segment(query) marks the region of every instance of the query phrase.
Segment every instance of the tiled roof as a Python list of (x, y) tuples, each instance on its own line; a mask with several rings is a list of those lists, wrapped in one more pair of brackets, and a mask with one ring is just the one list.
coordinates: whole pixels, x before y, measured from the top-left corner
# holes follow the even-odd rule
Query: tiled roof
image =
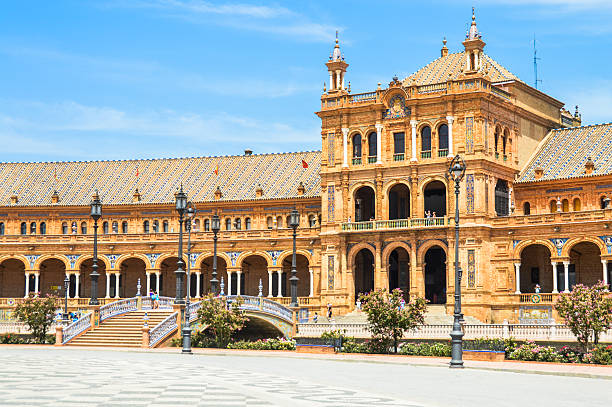
[[(612, 123), (579, 127), (557, 129), (550, 131), (546, 137), (542, 140), (538, 148), (525, 167), (519, 175), (518, 182), (531, 182), (536, 181), (534, 172), (537, 167), (543, 168), (543, 176), (538, 181), (612, 174)], [(585, 175), (585, 163), (590, 157), (594, 164), (594, 171), (589, 175)]]
[[(414, 80), (418, 86), (445, 82), (450, 79), (453, 80), (458, 77), (465, 62), (465, 53), (461, 52), (446, 55), (435, 60), (403, 80), (403, 86), (410, 86)], [(497, 83), (511, 80), (516, 81), (520, 81), (520, 79), (514, 75), (486, 54), (483, 54), (484, 66), (480, 69), (487, 74), (493, 83)]]
[[(181, 183), (190, 200), (197, 202), (212, 201), (218, 185), (223, 193), (222, 200), (245, 200), (256, 199), (257, 184), (261, 185), (264, 194), (260, 199), (278, 199), (299, 197), (298, 190), (301, 181), (306, 189), (302, 197), (320, 196), (320, 151), (306, 152), (234, 156), (111, 161), (18, 163), (0, 163), (0, 206), (9, 206), (12, 194), (18, 195), (18, 206), (50, 205), (54, 189), (58, 191), (60, 199), (59, 205), (89, 205), (94, 189), (98, 189), (104, 204), (131, 204), (136, 187), (141, 195), (141, 203), (166, 203), (174, 201), (174, 194)], [(303, 168), (302, 159), (308, 164), (308, 168)], [(218, 176), (213, 172), (218, 164)]]

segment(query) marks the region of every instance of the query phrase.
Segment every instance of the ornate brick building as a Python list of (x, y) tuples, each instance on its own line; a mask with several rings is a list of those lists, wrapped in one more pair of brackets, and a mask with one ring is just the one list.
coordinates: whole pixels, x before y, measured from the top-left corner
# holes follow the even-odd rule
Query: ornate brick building
[[(147, 287), (173, 297), (179, 221), (173, 207), (173, 195), (181, 182), (198, 210), (192, 235), (192, 295), (198, 297), (209, 289), (212, 253), (211, 215), (217, 210), (223, 222), (219, 242), (220, 270), (227, 292), (258, 296), (261, 280), (262, 294), (286, 304), (291, 247), (291, 231), (287, 226), (288, 212), (295, 207), (302, 213), (298, 236), (298, 267), (300, 307), (320, 311), (329, 303), (341, 314), (352, 310), (357, 294), (377, 288), (400, 288), (408, 295), (425, 297), (432, 303), (452, 308), (454, 246), (459, 243), (465, 313), (486, 322), (554, 319), (551, 306), (558, 294), (576, 283), (592, 284), (598, 280), (611, 281), (608, 260), (612, 258), (611, 210), (608, 197), (612, 192), (612, 164), (607, 160), (612, 148), (612, 124), (580, 127), (580, 116), (566, 111), (563, 103), (521, 81), (484, 52), (485, 45), (473, 17), (461, 52), (449, 53), (445, 40), (440, 57), (403, 80), (397, 78), (369, 93), (351, 94), (348, 67), (337, 42), (327, 62), (329, 83), (321, 97), (321, 152), (178, 159), (52, 163), (6, 163), (0, 165), (0, 295), (3, 306), (31, 291), (52, 292), (60, 286), (66, 273), (71, 277), (71, 297), (88, 297), (92, 249), (92, 222), (88, 216), (88, 203), (95, 190), (99, 190), (104, 203), (100, 242), (102, 269), (100, 293), (108, 298), (134, 296), (138, 279)], [(460, 189), (461, 239), (455, 243), (453, 231), (454, 191), (446, 171), (453, 155), (460, 154), (468, 167)]]

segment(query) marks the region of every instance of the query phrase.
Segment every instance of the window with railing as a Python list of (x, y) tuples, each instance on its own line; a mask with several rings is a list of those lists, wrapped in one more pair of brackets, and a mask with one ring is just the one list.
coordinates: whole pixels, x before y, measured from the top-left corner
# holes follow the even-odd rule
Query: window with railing
[(371, 132), (368, 136), (368, 163), (375, 163), (377, 158), (377, 133), (375, 132)]
[(438, 157), (444, 157), (448, 156), (448, 149), (440, 149), (438, 152)]
[(431, 158), (431, 128), (428, 126), (426, 126), (421, 129), (421, 158)]
[(377, 156), (369, 156), (368, 158), (368, 162), (369, 164), (376, 163), (377, 159)]
[(361, 165), (362, 163), (362, 159), (360, 158), (353, 158), (352, 160), (352, 164), (355, 165)]
[(431, 151), (422, 151), (421, 154), (421, 158), (431, 158)]
[(393, 159), (395, 161), (403, 161), (404, 159), (404, 154), (402, 153), (400, 154), (394, 154)]

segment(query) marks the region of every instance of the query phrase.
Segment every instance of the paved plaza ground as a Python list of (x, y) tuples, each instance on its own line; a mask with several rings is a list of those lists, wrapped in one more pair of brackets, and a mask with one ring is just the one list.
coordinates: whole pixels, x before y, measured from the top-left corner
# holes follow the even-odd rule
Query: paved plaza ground
[(149, 351), (140, 351), (22, 346), (1, 346), (0, 406), (298, 406), (556, 406), (609, 406), (612, 399), (612, 367), (590, 367), (505, 363), (467, 362), (465, 370), (449, 370), (444, 359), (349, 355), (325, 356), (277, 352), (254, 352), (197, 350), (194, 355), (181, 355), (179, 349), (171, 348)]

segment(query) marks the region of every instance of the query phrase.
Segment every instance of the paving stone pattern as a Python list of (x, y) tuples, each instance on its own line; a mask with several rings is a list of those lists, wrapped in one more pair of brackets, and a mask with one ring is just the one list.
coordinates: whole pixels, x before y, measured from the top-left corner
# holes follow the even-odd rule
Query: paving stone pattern
[(30, 348), (14, 349), (3, 347), (0, 375), (0, 406), (106, 406), (110, 407), (131, 406), (288, 406), (422, 406), (372, 394), (367, 391), (327, 386), (277, 374), (267, 374), (219, 367), (217, 363), (207, 366), (205, 357), (174, 354), (157, 354), (133, 352), (54, 349), (34, 349)]

